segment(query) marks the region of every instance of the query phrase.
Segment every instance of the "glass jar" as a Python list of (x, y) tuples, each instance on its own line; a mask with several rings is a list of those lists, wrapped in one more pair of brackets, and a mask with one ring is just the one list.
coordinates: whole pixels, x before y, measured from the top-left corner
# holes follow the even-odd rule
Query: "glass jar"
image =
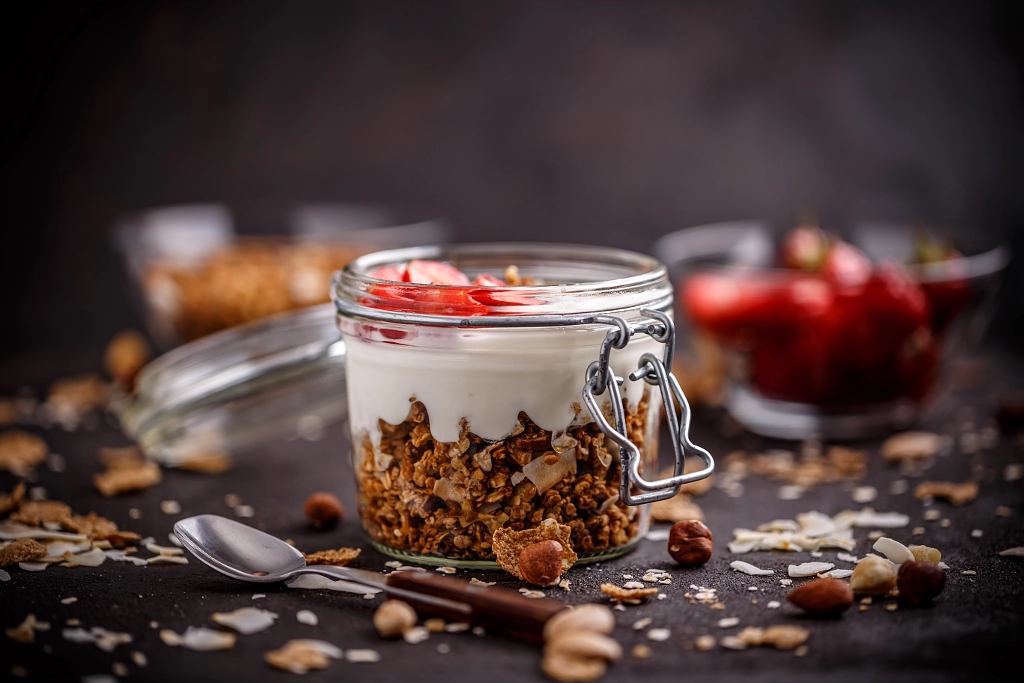
[[(678, 385), (668, 372), (673, 353), (672, 290), (664, 267), (653, 258), (625, 251), (594, 247), (530, 244), (490, 244), (411, 248), (380, 252), (356, 259), (335, 277), (333, 296), (346, 349), (346, 385), (360, 518), (378, 551), (418, 563), (479, 566), (492, 564), (491, 534), (498, 528), (527, 529), (549, 518), (570, 527), (573, 546), (584, 562), (625, 554), (646, 533), (650, 516), (647, 503), (676, 495), (681, 484), (708, 476), (714, 465), (710, 455), (687, 440), (688, 408)], [(378, 280), (368, 274), (381, 267), (400, 267), (414, 259), (444, 261), (473, 277), (515, 266), (529, 286), (491, 287), (426, 285)], [(674, 477), (648, 482), (642, 475), (656, 470), (659, 420), (665, 400), (674, 404), (666, 413), (676, 456)], [(706, 463), (699, 472), (683, 475), (683, 459), (689, 450)]]

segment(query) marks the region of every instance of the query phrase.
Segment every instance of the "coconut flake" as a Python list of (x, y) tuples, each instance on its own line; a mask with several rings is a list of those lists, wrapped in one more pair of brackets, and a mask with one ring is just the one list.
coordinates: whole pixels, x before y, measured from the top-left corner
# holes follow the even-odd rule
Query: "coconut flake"
[(859, 511), (846, 510), (840, 513), (834, 518), (838, 526), (849, 528), (901, 528), (909, 525), (910, 520), (908, 515), (896, 512), (879, 513), (871, 508), (865, 508)]
[(576, 473), (576, 449), (572, 448), (560, 454), (557, 461), (549, 465), (545, 461), (545, 457), (536, 457), (524, 466), (522, 470), (525, 475), (535, 486), (538, 494), (543, 493), (559, 482), (567, 475)]
[(847, 578), (853, 574), (853, 570), (841, 569), (834, 569), (819, 575), (823, 578), (829, 578), (840, 579)]
[(798, 565), (789, 565), (788, 570), (788, 575), (793, 578), (801, 578), (813, 576), (834, 568), (835, 564), (824, 562), (809, 562)]
[(87, 535), (77, 534), (46, 530), (38, 527), (33, 527), (5, 520), (0, 523), (0, 540), (16, 540), (22, 538), (29, 538), (39, 540), (59, 540), (75, 542), (88, 541)]
[(146, 564), (172, 564), (187, 565), (188, 562), (187, 558), (180, 556), (156, 555), (145, 560)]
[(370, 587), (343, 580), (334, 581), (324, 576), (316, 574), (303, 574), (287, 584), (289, 588), (320, 590), (324, 589), (372, 596), (380, 592), (380, 589)]
[(1024, 557), (1024, 546), (1017, 546), (999, 552), (999, 556), (1010, 557)]
[(49, 565), (51, 563), (45, 562), (25, 561), (27, 562), (21, 562), (17, 565), (24, 571), (37, 572), (45, 570)]
[(299, 610), (296, 614), (296, 620), (300, 623), (311, 626), (318, 626), (318, 618), (316, 614), (309, 610)]
[(95, 642), (96, 638), (91, 632), (87, 631), (82, 627), (69, 629), (65, 628), (62, 632), (62, 638), (71, 642), (82, 644), (83, 643), (91, 643)]
[(269, 611), (250, 607), (244, 607), (228, 613), (214, 613), (211, 618), (217, 624), (231, 628), (245, 636), (265, 630), (274, 624), (274, 620), (278, 618), (277, 614)]
[(70, 552), (66, 552), (61, 556), (64, 561), (63, 566), (68, 566), (72, 567), (76, 566), (97, 567), (103, 564), (107, 558), (103, 551), (99, 549), (93, 549), (87, 552), (74, 555)]
[(183, 545), (180, 539), (172, 532), (168, 533), (168, 538), (172, 545), (180, 548), (184, 546)]
[(904, 545), (888, 537), (881, 537), (875, 541), (872, 547), (874, 550), (884, 555), (895, 564), (902, 564), (909, 561), (914, 561), (914, 557), (910, 550)]
[(749, 563), (741, 561), (733, 561), (730, 565), (731, 569), (750, 575), (770, 575), (775, 574), (773, 570), (759, 568)]
[(668, 539), (670, 534), (670, 529), (650, 529), (645, 536), (646, 540), (653, 541), (664, 541)]
[(184, 552), (182, 548), (178, 547), (173, 547), (161, 546), (154, 543), (150, 543), (145, 546), (147, 550), (157, 555), (170, 556), (181, 556)]
[(345, 660), (351, 663), (375, 663), (380, 661), (381, 657), (377, 651), (370, 649), (352, 649), (345, 652)]
[(179, 646), (196, 651), (212, 651), (232, 648), (236, 641), (236, 637), (233, 633), (214, 630), (204, 627), (196, 627), (190, 626), (182, 635), (166, 629), (160, 632), (160, 638), (169, 646)]
[(797, 515), (797, 520), (800, 525), (800, 530), (802, 535), (812, 538), (826, 536), (830, 534), (836, 530), (836, 525), (833, 519), (827, 515), (816, 511), (809, 512)]
[(0, 581), (9, 581), (11, 577), (10, 574), (2, 569), (0, 569)]

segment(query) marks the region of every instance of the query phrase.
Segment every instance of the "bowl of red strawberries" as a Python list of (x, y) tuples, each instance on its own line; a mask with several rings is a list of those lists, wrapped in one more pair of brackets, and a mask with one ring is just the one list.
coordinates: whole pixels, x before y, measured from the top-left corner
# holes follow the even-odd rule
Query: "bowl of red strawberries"
[(781, 438), (858, 438), (910, 426), (938, 392), (942, 361), (952, 350), (977, 341), (991, 313), (1001, 274), (1010, 258), (1004, 245), (986, 244), (980, 234), (953, 234), (904, 223), (856, 224), (845, 235), (808, 223), (781, 230), (764, 221), (743, 221), (690, 228), (665, 236), (654, 246), (654, 254), (668, 266), (676, 282), (681, 344), (688, 344), (677, 371), (700, 398), (723, 401), (734, 418), (751, 431)]

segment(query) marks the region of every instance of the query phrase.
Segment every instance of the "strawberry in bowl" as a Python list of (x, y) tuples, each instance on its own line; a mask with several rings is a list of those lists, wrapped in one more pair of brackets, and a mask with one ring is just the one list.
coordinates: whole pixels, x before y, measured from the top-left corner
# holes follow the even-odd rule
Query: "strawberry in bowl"
[[(743, 222), (693, 228), (667, 235), (655, 247), (655, 254), (668, 266), (676, 281), (682, 337), (696, 337), (716, 343), (730, 361), (724, 364), (731, 381), (721, 399), (736, 419), (754, 432), (786, 438), (856, 438), (912, 424), (921, 405), (936, 393), (942, 350), (958, 339), (958, 321), (976, 307), (981, 294), (994, 291), (996, 279), (1009, 257), (1004, 247), (968, 256), (906, 227), (887, 224), (853, 232), (857, 239), (850, 242), (812, 225), (799, 225), (776, 242), (766, 223)], [(701, 341), (694, 348), (701, 349), (709, 342)]]

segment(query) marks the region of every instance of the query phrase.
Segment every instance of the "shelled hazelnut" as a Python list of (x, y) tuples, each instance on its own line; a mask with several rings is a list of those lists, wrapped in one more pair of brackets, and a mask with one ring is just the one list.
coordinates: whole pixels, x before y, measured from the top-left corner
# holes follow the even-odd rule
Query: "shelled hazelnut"
[(326, 492), (317, 492), (308, 497), (304, 505), (304, 513), (312, 525), (319, 529), (331, 528), (343, 518), (344, 511), (341, 501), (335, 496)]
[(837, 615), (847, 610), (853, 603), (854, 597), (853, 592), (845, 582), (838, 579), (816, 579), (794, 589), (787, 594), (787, 600), (808, 613), (820, 615)]
[(538, 586), (548, 586), (557, 583), (562, 571), (563, 547), (559, 541), (551, 539), (527, 545), (520, 553), (519, 560), (519, 568), (524, 580)]
[(898, 572), (897, 583), (900, 599), (911, 604), (915, 605), (927, 602), (938, 596), (944, 589), (946, 581), (946, 573), (944, 569), (935, 564), (928, 562), (910, 561), (902, 564)]
[(671, 527), (668, 543), (668, 552), (678, 564), (696, 566), (705, 564), (712, 557), (712, 545), (713, 537), (709, 528), (700, 521), (692, 520), (684, 520), (676, 523)]

